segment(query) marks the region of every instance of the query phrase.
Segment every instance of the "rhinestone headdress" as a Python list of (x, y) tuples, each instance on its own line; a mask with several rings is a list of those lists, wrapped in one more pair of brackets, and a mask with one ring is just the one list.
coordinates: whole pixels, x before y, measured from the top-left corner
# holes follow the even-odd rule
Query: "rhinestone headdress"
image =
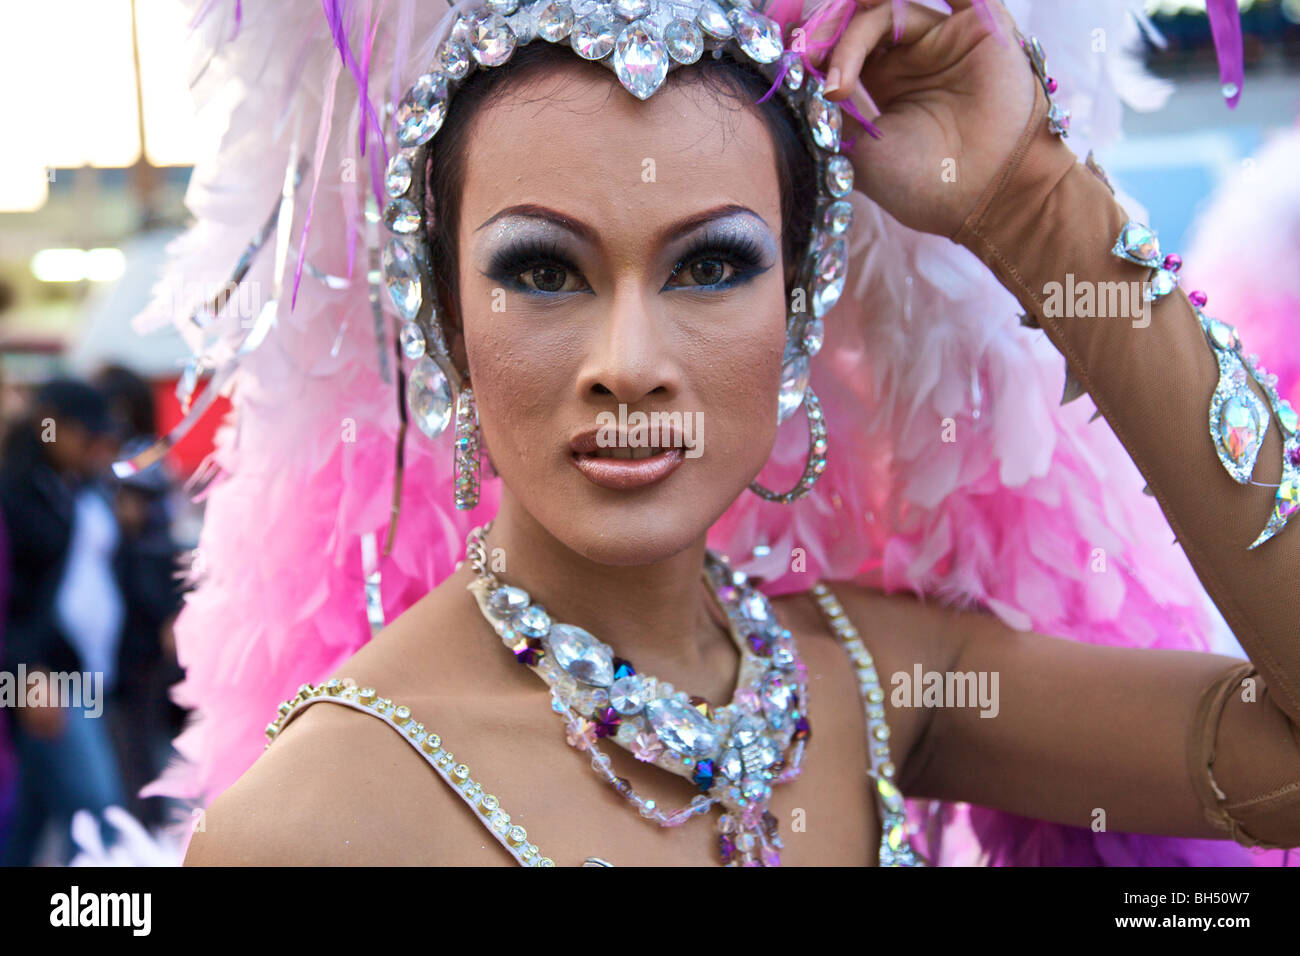
[[(454, 366), (437, 315), (423, 208), (427, 149), (446, 117), (451, 96), (475, 69), (502, 66), (521, 45), (541, 40), (570, 47), (577, 56), (607, 65), (630, 93), (643, 101), (660, 88), (669, 72), (709, 54), (719, 58), (727, 49), (750, 60), (765, 75), (793, 111), (817, 165), (817, 210), (790, 304), (777, 420), (782, 423), (806, 402), (814, 428), (821, 418), (809, 385), (809, 361), (823, 344), (823, 318), (843, 293), (847, 263), (847, 237), (854, 211), (846, 198), (853, 186), (853, 168), (841, 153), (842, 107), (822, 96), (822, 82), (805, 71), (799, 52), (785, 49), (780, 25), (746, 0), (694, 0), (544, 0), (520, 5), (519, 0), (489, 0), (461, 12), (436, 50), (431, 66), (411, 84), (393, 114), (395, 146), (383, 181), (388, 200), (382, 219), (390, 232), (381, 254), (386, 292), (403, 320), (402, 351), (417, 362), (408, 381), (407, 402), (420, 429), (436, 438), (449, 424), (453, 387), (460, 389), (462, 376)], [(811, 482), (824, 463), (811, 460), (797, 491)]]

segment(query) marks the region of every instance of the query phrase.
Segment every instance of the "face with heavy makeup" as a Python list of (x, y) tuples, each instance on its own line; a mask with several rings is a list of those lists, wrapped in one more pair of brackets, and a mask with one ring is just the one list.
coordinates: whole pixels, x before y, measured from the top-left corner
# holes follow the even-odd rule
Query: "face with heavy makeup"
[[(468, 141), (458, 226), (458, 302), (463, 339), (456, 335), (457, 363), (470, 372), (486, 449), (510, 496), (561, 544), (601, 564), (630, 565), (663, 560), (697, 541), (761, 470), (774, 444), (786, 314), (780, 190), (773, 139), (757, 111), (689, 80), (670, 82), (645, 101), (636, 100), (606, 68), (576, 61), (526, 81), (527, 95), (495, 97), (474, 118)], [(650, 431), (643, 440), (677, 449), (599, 447), (575, 452), (571, 440), (611, 424), (597, 440), (606, 445), (624, 422), (636, 434), (637, 411), (650, 421), (681, 423), (680, 433)]]

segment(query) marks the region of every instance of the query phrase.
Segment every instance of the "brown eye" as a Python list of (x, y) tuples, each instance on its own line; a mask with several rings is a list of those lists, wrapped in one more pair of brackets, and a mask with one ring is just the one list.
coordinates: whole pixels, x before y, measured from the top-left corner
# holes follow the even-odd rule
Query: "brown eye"
[(726, 259), (705, 256), (694, 260), (687, 269), (683, 269), (680, 265), (673, 275), (674, 279), (688, 279), (678, 284), (688, 286), (695, 285), (705, 287), (720, 284), (733, 277), (726, 272), (731, 264)]
[(576, 291), (582, 288), (575, 275), (566, 267), (556, 264), (542, 264), (517, 274), (516, 278), (520, 286), (525, 290), (546, 293), (555, 293), (569, 291)]

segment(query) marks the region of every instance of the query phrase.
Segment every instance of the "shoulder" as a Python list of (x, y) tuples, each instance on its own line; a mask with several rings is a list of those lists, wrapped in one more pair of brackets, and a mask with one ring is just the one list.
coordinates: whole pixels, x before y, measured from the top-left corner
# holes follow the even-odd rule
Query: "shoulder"
[[(441, 818), (458, 799), (403, 738), (379, 719), (337, 704), (315, 703), (294, 718), (238, 781), (211, 803), (189, 845), (184, 865), (438, 865), (440, 834), (428, 822)], [(428, 832), (427, 840), (416, 837), (421, 830)]]

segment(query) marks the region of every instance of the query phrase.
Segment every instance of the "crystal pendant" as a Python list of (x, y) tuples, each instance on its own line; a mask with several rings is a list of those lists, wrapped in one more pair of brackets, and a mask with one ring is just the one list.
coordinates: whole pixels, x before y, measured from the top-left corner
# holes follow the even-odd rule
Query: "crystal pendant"
[(666, 28), (664, 32), (665, 46), (670, 56), (679, 63), (688, 64), (696, 62), (702, 56), (704, 41), (701, 31), (694, 21), (683, 18), (675, 18)]
[(598, 60), (608, 55), (614, 46), (617, 35), (615, 31), (618, 25), (598, 9), (576, 21), (570, 35), (570, 44), (579, 55), (587, 59)]
[(516, 46), (517, 38), (502, 15), (495, 12), (476, 20), (471, 33), (471, 51), (475, 60), (481, 64), (489, 67), (498, 66), (508, 61)]
[(839, 104), (826, 100), (819, 92), (808, 97), (806, 108), (806, 115), (814, 140), (819, 147), (830, 152), (838, 151), (840, 144), (840, 132), (842, 125), (842, 111)]
[(409, 411), (421, 431), (430, 438), (437, 439), (446, 428), (451, 418), (452, 400), (450, 385), (443, 371), (427, 354), (417, 362), (407, 381), (407, 403)]
[(778, 60), (783, 51), (783, 47), (780, 27), (770, 18), (743, 7), (732, 7), (727, 16), (743, 51), (752, 59), (760, 63), (772, 63)]
[(659, 88), (667, 74), (669, 59), (664, 43), (650, 34), (643, 24), (638, 22), (627, 25), (618, 37), (613, 59), (616, 73), (623, 86), (641, 100), (645, 100)]
[(428, 141), (439, 129), (445, 116), (447, 103), (447, 87), (445, 78), (436, 74), (425, 74), (418, 78), (400, 102), (395, 114), (398, 144), (403, 147), (412, 147), (421, 145)]
[(803, 350), (808, 354), (810, 358), (816, 356), (820, 351), (824, 343), (824, 324), (821, 319), (814, 317), (808, 321), (805, 326), (801, 343)]
[(819, 256), (816, 264), (813, 288), (813, 310), (815, 318), (823, 318), (836, 303), (841, 296), (847, 276), (847, 243), (845, 239), (840, 238), (832, 240)]
[(401, 318), (408, 321), (416, 318), (422, 303), (422, 293), (420, 275), (414, 255), (404, 243), (392, 237), (385, 245), (381, 259), (384, 276), (384, 283), (389, 295)]
[(779, 394), (778, 424), (784, 423), (793, 415), (802, 404), (809, 381), (809, 356), (801, 351), (793, 354), (787, 353), (786, 360), (783, 365)]
[(404, 355), (408, 358), (414, 360), (421, 358), (426, 353), (426, 339), (419, 325), (413, 321), (407, 321), (402, 326), (399, 333), (399, 340)]
[(556, 623), (551, 628), (547, 641), (556, 663), (569, 675), (586, 684), (608, 688), (613, 680), (613, 665), (610, 655), (595, 637), (581, 628), (572, 625)]
[(412, 179), (412, 168), (409, 158), (401, 153), (396, 153), (391, 158), (387, 167), (385, 178), (385, 191), (390, 198), (399, 198), (409, 189)]
[(840, 198), (846, 196), (852, 190), (854, 179), (852, 164), (846, 156), (836, 154), (828, 160), (826, 171), (826, 185), (833, 197)]
[(723, 40), (731, 38), (733, 34), (731, 24), (722, 8), (713, 0), (705, 0), (697, 12), (696, 20), (703, 31), (713, 38)]
[(574, 14), (569, 2), (551, 2), (541, 12), (538, 19), (538, 33), (545, 40), (553, 43), (561, 41), (569, 36), (574, 24)]
[(838, 200), (829, 206), (824, 214), (823, 225), (824, 229), (832, 235), (838, 236), (847, 234), (852, 225), (853, 217), (853, 207), (847, 200)]
[(1220, 410), (1219, 441), (1225, 452), (1237, 463), (1253, 457), (1261, 442), (1261, 422), (1265, 420), (1262, 408), (1257, 404), (1251, 403), (1240, 390), (1227, 399)]
[(391, 231), (400, 235), (411, 235), (419, 230), (421, 217), (419, 212), (413, 203), (405, 198), (393, 199), (386, 207), (383, 216), (385, 224)]
[(698, 759), (707, 758), (716, 750), (718, 738), (712, 724), (694, 708), (673, 698), (659, 698), (648, 702), (645, 706), (645, 713), (656, 734), (665, 745), (680, 755)]
[(439, 63), (443, 72), (451, 79), (459, 80), (464, 79), (470, 70), (471, 50), (467, 43), (457, 40), (449, 40), (442, 48), (439, 55)]
[(652, 9), (649, 0), (614, 0), (613, 11), (626, 20), (632, 21), (648, 15)]

